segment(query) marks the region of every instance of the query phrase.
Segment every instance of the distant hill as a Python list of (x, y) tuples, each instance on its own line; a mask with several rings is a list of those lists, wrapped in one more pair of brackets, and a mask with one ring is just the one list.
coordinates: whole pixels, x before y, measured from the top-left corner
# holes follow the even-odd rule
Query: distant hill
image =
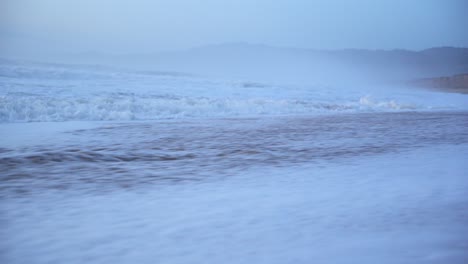
[(406, 83), (410, 80), (468, 73), (468, 48), (442, 47), (428, 49), (420, 51), (400, 50), (372, 50), (356, 49), (334, 50), (322, 50), (274, 47), (266, 45), (256, 45), (244, 43), (230, 43), (225, 44), (205, 46), (182, 51), (147, 54), (138, 54), (114, 55), (95, 52), (54, 56), (47, 55), (45, 59), (51, 59), (75, 63), (108, 64), (117, 66), (132, 67), (141, 70), (180, 72), (208, 75), (246, 78), (253, 81), (260, 81), (298, 83), (302, 84), (309, 83), (338, 84), (342, 85), (353, 84), (384, 84)]
[(420, 51), (398, 50), (361, 50), (357, 49), (337, 50), (322, 50), (283, 48), (260, 45), (243, 44), (225, 44), (201, 47), (179, 52), (121, 56), (116, 61), (130, 62), (162, 70), (190, 72), (205, 74), (227, 75), (253, 78), (264, 80), (278, 80), (302, 82), (322, 82), (326, 83), (367, 82), (373, 83), (386, 82), (400, 82), (420, 78), (426, 78), (459, 74), (468, 72), (468, 48), (457, 48), (449, 47), (433, 48)]

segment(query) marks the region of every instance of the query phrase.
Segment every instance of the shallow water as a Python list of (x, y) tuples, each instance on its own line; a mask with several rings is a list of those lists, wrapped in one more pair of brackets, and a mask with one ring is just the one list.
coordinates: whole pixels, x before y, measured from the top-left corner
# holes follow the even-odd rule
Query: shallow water
[(220, 80), (178, 73), (134, 71), (85, 65), (62, 65), (0, 61), (0, 263), (468, 263), (468, 257), (468, 176), (468, 99), (467, 95), (447, 94), (391, 87), (383, 89), (364, 87), (293, 86), (237, 80)]
[(261, 167), (289, 167), (301, 164), (320, 164), (326, 161), (345, 162), (350, 159), (443, 144), (468, 144), (468, 114), (447, 112), (435, 113), (402, 112), (398, 113), (356, 114), (307, 117), (297, 117), (214, 119), (179, 121), (105, 123), (93, 128), (69, 130), (56, 135), (57, 140), (43, 144), (39, 141), (35, 144), (14, 148), (2, 147), (0, 151), (1, 196), (43, 191), (48, 188), (59, 189), (77, 189), (101, 192), (124, 188), (136, 188), (140, 185), (186, 181), (199, 181), (215, 178), (221, 178), (246, 169)]
[(6, 263), (155, 263), (311, 263), (466, 263), (468, 246), (466, 222), (468, 218), (468, 184), (466, 158), (468, 154), (467, 113), (391, 113), (300, 118), (262, 119), (232, 119), (174, 122), (107, 123), (91, 127), (53, 132), (54, 138), (45, 144), (26, 144), (17, 149), (2, 147), (2, 180), (0, 260)]

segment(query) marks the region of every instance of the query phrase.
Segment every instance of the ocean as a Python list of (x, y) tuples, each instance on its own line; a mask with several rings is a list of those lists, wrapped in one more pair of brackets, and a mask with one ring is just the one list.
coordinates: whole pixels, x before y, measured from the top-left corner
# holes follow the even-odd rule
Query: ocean
[(468, 95), (456, 94), (390, 86), (380, 87), (353, 85), (336, 87), (328, 84), (285, 84), (192, 75), (187, 73), (134, 70), (94, 65), (50, 64), (3, 60), (0, 65), (0, 262), (5, 263), (363, 263), (466, 263), (468, 259), (468, 163)]

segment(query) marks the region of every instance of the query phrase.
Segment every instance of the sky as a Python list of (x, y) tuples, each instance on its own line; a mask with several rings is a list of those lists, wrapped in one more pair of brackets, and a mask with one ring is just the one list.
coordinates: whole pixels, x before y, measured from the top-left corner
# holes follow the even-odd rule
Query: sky
[(40, 0), (0, 0), (0, 32), (3, 39), (26, 39), (26, 42), (77, 50), (123, 52), (152, 52), (185, 49), (213, 44), (240, 42), (302, 48), (327, 49), (360, 48), (367, 49), (407, 49), (418, 50), (439, 46), (468, 47), (468, 35), (465, 31), (468, 24), (468, 0), (254, 0)]

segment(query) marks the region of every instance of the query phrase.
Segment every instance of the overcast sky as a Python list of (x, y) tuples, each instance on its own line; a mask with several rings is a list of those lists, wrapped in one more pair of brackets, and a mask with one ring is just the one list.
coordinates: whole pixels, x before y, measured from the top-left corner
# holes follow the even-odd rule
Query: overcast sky
[(0, 31), (11, 36), (28, 36), (58, 45), (69, 45), (79, 49), (121, 52), (175, 50), (210, 44), (229, 42), (241, 42), (307, 48), (330, 49), (352, 48), (385, 49), (403, 48), (417, 50), (437, 46), (468, 46), (467, 26), (468, 22), (468, 0), (236, 0), (24, 0), (0, 0)]

